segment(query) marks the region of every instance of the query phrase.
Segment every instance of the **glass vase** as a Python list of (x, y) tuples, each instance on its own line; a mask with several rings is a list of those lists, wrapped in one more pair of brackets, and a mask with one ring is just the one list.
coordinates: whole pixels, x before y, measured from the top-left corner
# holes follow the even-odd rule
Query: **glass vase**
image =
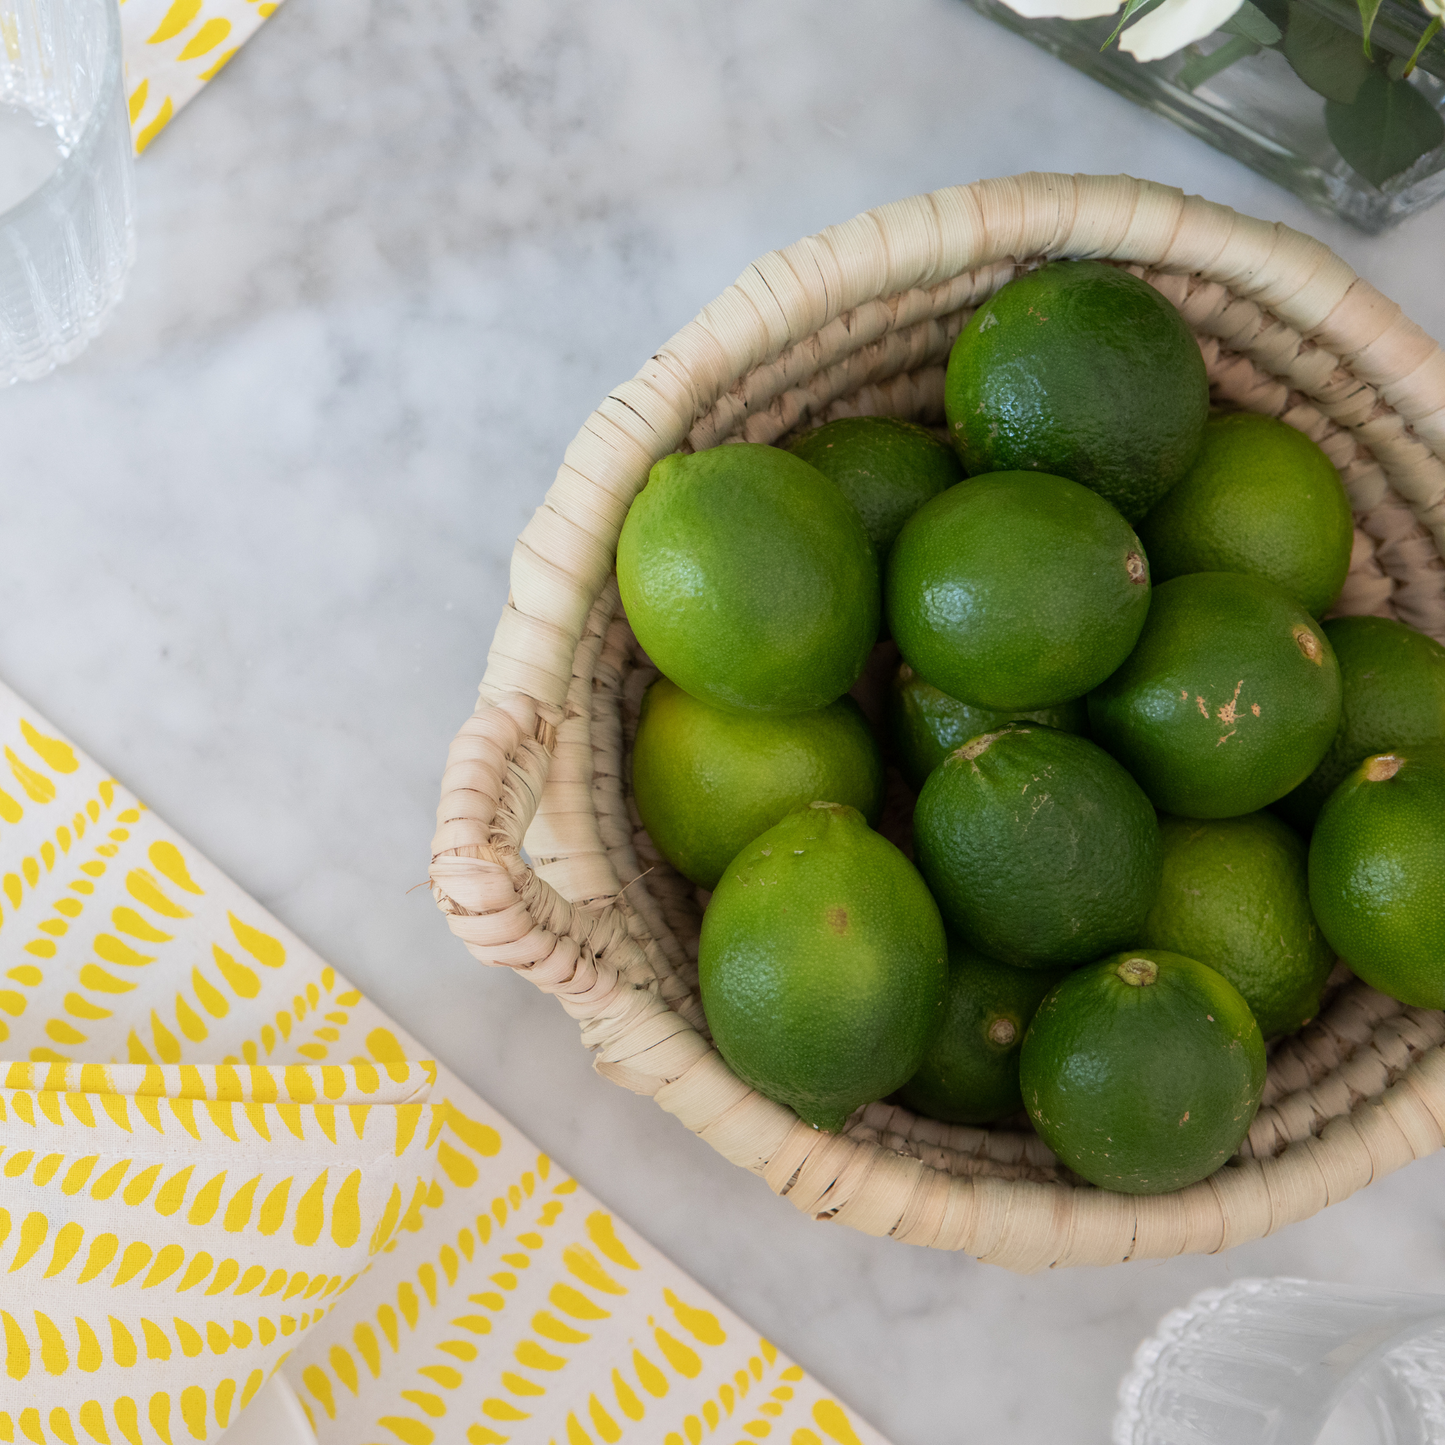
[(1404, 70), (1430, 19), (1417, 0), (1382, 0), (1366, 56), (1356, 0), (1253, 0), (1222, 30), (1164, 59), (1142, 63), (1110, 41), (1117, 15), (1081, 21), (1025, 18), (998, 0), (968, 0), (974, 8), (1138, 103), (1170, 119), (1315, 205), (1375, 234), (1445, 196), (1445, 42), (1438, 33), (1427, 45), (1408, 79)]

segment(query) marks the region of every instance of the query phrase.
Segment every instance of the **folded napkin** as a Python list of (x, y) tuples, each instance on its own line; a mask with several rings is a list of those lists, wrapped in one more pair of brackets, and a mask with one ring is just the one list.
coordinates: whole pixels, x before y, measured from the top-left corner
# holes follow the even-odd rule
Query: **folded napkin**
[(0, 1441), (152, 1445), (217, 1439), (278, 1366), (296, 1390), (323, 1445), (641, 1442), (746, 1445), (773, 1437), (790, 1445), (883, 1445), (881, 1439), (782, 1354), (598, 1203), (320, 958), (11, 693), (0, 687), (0, 1060), (0, 1156)]
[(278, 6), (281, 0), (123, 0), (120, 11), (125, 72), (125, 87), (136, 154), (142, 153), (174, 115), (212, 79)]

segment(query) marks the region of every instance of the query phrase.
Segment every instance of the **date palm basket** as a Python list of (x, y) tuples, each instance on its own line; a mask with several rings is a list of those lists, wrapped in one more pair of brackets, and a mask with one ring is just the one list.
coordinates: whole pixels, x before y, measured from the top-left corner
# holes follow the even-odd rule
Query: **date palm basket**
[(629, 797), (629, 750), (642, 691), (656, 674), (626, 625), (614, 575), (615, 548), (626, 511), (660, 457), (732, 441), (768, 442), (841, 415), (888, 414), (941, 422), (945, 359), (971, 311), (1024, 268), (1053, 257), (1106, 259), (1139, 274), (1177, 306), (1201, 344), (1215, 400), (1278, 417), (1317, 440), (1339, 468), (1355, 509), (1355, 550), (1338, 612), (1388, 615), (1445, 639), (1445, 356), (1423, 331), (1316, 239), (1164, 186), (1124, 177), (1027, 174), (952, 188), (889, 204), (760, 258), (583, 422), (543, 503), (514, 545), (508, 600), (495, 632), (476, 709), (453, 740), (445, 773), (430, 871), (434, 894), (453, 931), (480, 962), (511, 968), (557, 999), (574, 1018), (601, 1074), (641, 1093), (808, 1215), (908, 1243), (962, 1251), (1019, 1271), (1218, 1251), (1311, 1215), (1445, 1143), (1445, 1014), (1405, 1007), (1351, 980), (1304, 1032), (1273, 1050), (1262, 1108), (1240, 1152), (1210, 1179), (1171, 1194), (1137, 1198), (1096, 1189), (1071, 1176), (1032, 1132), (944, 1125), (882, 1102), (863, 1108), (837, 1136), (818, 1132), (736, 1079), (710, 1041), (696, 991), (700, 898), (654, 852)]

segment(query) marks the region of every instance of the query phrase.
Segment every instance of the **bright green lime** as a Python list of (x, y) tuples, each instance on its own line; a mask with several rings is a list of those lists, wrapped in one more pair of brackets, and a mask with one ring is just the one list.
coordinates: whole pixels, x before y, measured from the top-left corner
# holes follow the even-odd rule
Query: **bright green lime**
[(617, 571), (622, 600), (637, 639), (662, 672), (694, 697), (733, 711), (796, 713), (826, 706), (855, 682), (878, 635), (879, 589), (876, 558), (858, 514), (836, 486), (807, 464), (779, 448), (741, 443), (659, 460), (627, 514), (618, 544)]
[(1268, 812), (1212, 821), (1162, 818), (1163, 870), (1160, 890), (1136, 941), (1140, 947), (1164, 949), (1198, 960), (1224, 975), (1244, 996), (1266, 1039), (1293, 1032), (1317, 1013), (1323, 986), (1335, 958), (1314, 918), (1309, 901), (1306, 846), (1295, 832)]
[(875, 824), (882, 808), (885, 778), (880, 750), (857, 703), (848, 695), (817, 711), (786, 716), (729, 713), (698, 701), (665, 678), (658, 678), (644, 695), (632, 757), (633, 793), (641, 819), (658, 851), (683, 875), (712, 890), (728, 864), (744, 846), (791, 811), (817, 800), (849, 804)]
[(734, 1074), (763, 1094), (794, 1109), (805, 1122), (830, 1131), (840, 1130), (853, 1110), (894, 1091), (915, 1073), (942, 1018), (947, 976), (947, 946), (941, 919), (922, 879), (900, 851), (872, 830), (854, 808), (815, 803), (764, 832), (729, 865), (703, 917), (698, 961), (702, 1006), (717, 1046)]
[(1079, 484), (1043, 472), (1000, 472), (957, 485), (925, 504), (905, 525), (889, 557), (885, 580), (887, 621), (903, 655), (921, 677), (955, 698), (993, 710), (1027, 710), (1052, 706), (1079, 697), (1116, 670), (1135, 644), (1151, 604), (1147, 562), (1134, 531), (1106, 501)]
[(945, 409), (954, 444), (969, 474), (1024, 469), (1070, 477), (1106, 498), (1135, 523), (1187, 472), (1197, 454), (1208, 409), (1208, 380), (1199, 347), (1179, 313), (1159, 292), (1124, 270), (1092, 261), (1055, 261), (1010, 282), (975, 312), (955, 344), (946, 370)]
[(1243, 412), (1211, 416), (1205, 428), (1202, 447), (1191, 469), (1136, 526), (1157, 584), (1195, 572), (1239, 572), (1261, 577), (1280, 586), (1316, 618), (1333, 604), (1348, 574), (1353, 538), (1353, 521), (1349, 499), (1331, 459), (1304, 434), (1276, 418)]
[(974, 707), (951, 697), (920, 678), (907, 663), (901, 663), (888, 691), (886, 717), (889, 737), (899, 768), (915, 791), (921, 787), (928, 774), (950, 753), (983, 733), (999, 730), (1010, 722), (1036, 722), (1058, 730), (1088, 736), (1086, 699), (1078, 698), (1052, 707), (1023, 712), (1007, 712)]
[(1295, 787), (1320, 762), (1338, 725), (1341, 693), (1339, 669), (1325, 634), (1309, 614), (1275, 584), (1240, 574), (1199, 573), (1157, 586), (1139, 643), (1123, 666), (1091, 694), (1088, 702), (1092, 735), (1133, 774), (1158, 809), (1181, 816), (1201, 818), (1234, 816), (1257, 811)]
[(786, 448), (833, 481), (858, 510), (881, 563), (905, 522), (924, 502), (962, 479), (962, 467), (950, 446), (921, 425), (893, 417), (852, 417), (839, 419), (796, 436)]
[(1237, 1150), (1258, 1110), (1266, 1074), (1266, 1054), (1259, 1027), (1241, 995), (1222, 975), (1193, 959), (1158, 949), (1119, 953), (1070, 974), (1044, 999), (1028, 1029), (1021, 1054), (1020, 1073), (1024, 1103), (1037, 1132), (1066, 1165), (1098, 1187), (1131, 1194), (1157, 1194), (1182, 1188), (1210, 1175)]
[(992, 960), (950, 940), (948, 994), (944, 1020), (919, 1070), (898, 1094), (899, 1101), (916, 1113), (946, 1122), (976, 1124), (991, 1122), (1022, 1109), (1018, 1059), (1025, 1032), (1043, 996), (1064, 976), (1063, 971), (1025, 970)]
[(1400, 748), (1372, 756), (1352, 772), (1327, 800), (1312, 835), (1309, 853), (1309, 887), (1315, 914), (1327, 939), (1358, 976), (1375, 989), (1412, 1006), (1431, 1009), (1445, 1008), (1445, 747), (1437, 744)]
[(1106, 752), (1082, 738), (1045, 728), (1014, 725), (973, 740), (938, 766), (925, 782), (914, 813), (914, 855), (950, 928), (982, 953), (1021, 967), (1080, 965), (1136, 937), (1159, 886), (1161, 849), (1155, 812), (1133, 779)]
[(1445, 743), (1445, 648), (1432, 638), (1395, 621), (1379, 617), (1353, 616), (1333, 619), (1322, 624), (1340, 665), (1342, 684), (1342, 708), (1338, 730), (1321, 762), (1306, 780), (1276, 804), (1276, 810), (1298, 829), (1309, 831), (1326, 799), (1350, 771), (1371, 754), (1420, 744)]

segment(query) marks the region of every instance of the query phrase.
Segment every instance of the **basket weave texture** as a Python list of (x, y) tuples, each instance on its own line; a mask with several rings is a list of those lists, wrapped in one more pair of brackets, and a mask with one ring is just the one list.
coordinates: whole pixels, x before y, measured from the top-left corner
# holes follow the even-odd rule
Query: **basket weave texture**
[(477, 707), (450, 747), (431, 865), (432, 890), (451, 927), (479, 961), (519, 971), (576, 1017), (599, 1071), (656, 1103), (806, 1213), (911, 1243), (962, 1251), (1019, 1270), (1218, 1251), (1304, 1218), (1445, 1143), (1445, 1014), (1405, 1007), (1352, 980), (1302, 1034), (1273, 1050), (1263, 1104), (1240, 1154), (1208, 1180), (1171, 1194), (1140, 1198), (1094, 1189), (1068, 1174), (1033, 1133), (944, 1125), (883, 1103), (866, 1107), (839, 1136), (819, 1133), (735, 1078), (708, 1039), (695, 984), (699, 899), (654, 853), (629, 798), (627, 753), (642, 691), (655, 675), (622, 617), (613, 567), (622, 520), (658, 458), (729, 441), (769, 442), (839, 415), (892, 414), (941, 422), (944, 363), (971, 311), (1024, 267), (1052, 257), (1099, 258), (1130, 267), (1176, 304), (1200, 342), (1216, 400), (1279, 417), (1317, 440), (1339, 468), (1355, 509), (1352, 568), (1336, 612), (1392, 615), (1445, 641), (1445, 357), (1431, 339), (1319, 241), (1170, 188), (1128, 178), (1029, 174), (939, 191), (882, 207), (763, 257), (594, 411), (567, 450), (555, 483), (514, 547), (509, 600), (495, 633)]

